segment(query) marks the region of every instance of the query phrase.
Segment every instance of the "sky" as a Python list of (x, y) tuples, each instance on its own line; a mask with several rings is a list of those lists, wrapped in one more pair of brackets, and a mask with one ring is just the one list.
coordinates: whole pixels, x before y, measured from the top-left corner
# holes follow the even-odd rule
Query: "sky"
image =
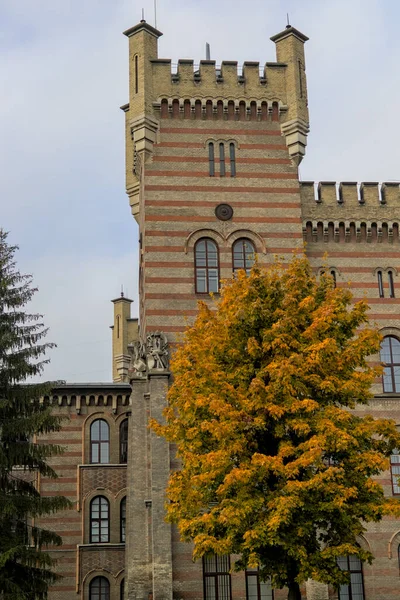
[[(16, 257), (21, 273), (31, 273), (39, 290), (28, 310), (44, 314), (44, 322), (50, 329), (47, 339), (58, 346), (47, 355), (51, 360), (44, 373), (45, 379), (79, 381), (111, 381), (111, 349), (112, 299), (119, 296), (122, 284), (125, 294), (134, 300), (131, 316), (137, 316), (137, 265), (138, 231), (130, 210), (124, 182), (124, 115), (118, 108), (128, 101), (128, 39), (120, 33), (139, 22), (143, 6), (146, 21), (154, 26), (154, 0), (0, 0), (0, 79), (3, 85), (0, 100), (0, 227), (9, 232), (9, 242), (20, 246)], [(308, 36), (306, 56), (311, 131), (306, 156), (299, 169), (302, 180), (387, 181), (400, 179), (399, 151), (400, 41), (398, 34), (400, 7), (398, 0), (184, 0), (157, 0), (157, 28), (165, 34), (159, 39), (159, 56), (177, 62), (178, 58), (205, 59), (205, 42), (211, 45), (211, 59), (226, 60), (270, 62), (275, 60), (275, 47), (269, 38), (284, 29), (288, 12), (291, 24)]]

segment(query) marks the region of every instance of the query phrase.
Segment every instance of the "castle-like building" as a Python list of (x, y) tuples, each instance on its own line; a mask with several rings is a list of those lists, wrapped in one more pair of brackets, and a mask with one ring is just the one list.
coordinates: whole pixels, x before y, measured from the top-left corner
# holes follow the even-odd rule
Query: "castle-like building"
[[(366, 297), (371, 307), (370, 316), (384, 335), (381, 358), (386, 364), (384, 379), (375, 382), (372, 405), (359, 409), (400, 421), (400, 288), (398, 284), (400, 197), (398, 184), (369, 182), (299, 182), (298, 165), (305, 155), (309, 122), (304, 47), (307, 37), (291, 26), (271, 38), (276, 47), (276, 62), (246, 62), (239, 71), (237, 62), (204, 60), (198, 65), (185, 58), (172, 68), (170, 60), (157, 57), (158, 31), (144, 21), (124, 32), (129, 42), (129, 104), (124, 105), (126, 133), (126, 184), (132, 213), (140, 228), (139, 288), (140, 292), (140, 321), (130, 318), (130, 300), (123, 297), (114, 300), (113, 349), (113, 383), (67, 384), (53, 391), (53, 408), (66, 418), (62, 433), (47, 436), (65, 445), (65, 454), (53, 460), (60, 477), (56, 482), (42, 479), (38, 484), (45, 496), (61, 492), (75, 503), (74, 509), (43, 520), (63, 536), (63, 546), (55, 552), (63, 579), (52, 589), (49, 600), (280, 600), (287, 594), (259, 580), (257, 571), (230, 573), (230, 556), (212, 557), (193, 563), (190, 545), (180, 542), (176, 528), (164, 521), (165, 490), (170, 470), (177, 466), (169, 445), (146, 427), (149, 417), (161, 419), (170, 380), (168, 354), (196, 313), (198, 299), (206, 299), (238, 268), (250, 269), (255, 252), (261, 264), (269, 264), (277, 254), (287, 260), (307, 241), (306, 252), (316, 273), (328, 268), (338, 287), (350, 283), (355, 299)], [(351, 584), (338, 592), (310, 580), (302, 591), (307, 600), (394, 600), (400, 597), (400, 521), (388, 519), (371, 526), (359, 542), (375, 554), (373, 565), (363, 565), (355, 558), (343, 558), (342, 566), (351, 572)], [(400, 471), (400, 457), (394, 454), (390, 471), (382, 474), (381, 482), (387, 494), (400, 495), (397, 477)]]

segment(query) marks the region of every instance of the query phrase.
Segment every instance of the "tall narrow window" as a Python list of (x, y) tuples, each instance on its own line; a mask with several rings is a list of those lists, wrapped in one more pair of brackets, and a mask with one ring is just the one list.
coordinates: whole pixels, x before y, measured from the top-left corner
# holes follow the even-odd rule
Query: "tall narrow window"
[(93, 421), (90, 428), (90, 463), (98, 463), (105, 464), (109, 463), (109, 447), (110, 443), (109, 432), (109, 424), (103, 419), (98, 419)]
[(120, 600), (124, 600), (125, 596), (125, 581), (126, 580), (122, 579), (120, 585)]
[(273, 592), (271, 584), (268, 580), (264, 582), (260, 580), (258, 569), (247, 569), (245, 575), (246, 573), (246, 600), (273, 600)]
[(330, 274), (333, 280), (333, 284), (336, 289), (337, 282), (336, 278), (336, 274), (335, 270), (332, 269), (330, 272)]
[(392, 487), (393, 495), (400, 495), (400, 454), (398, 449), (394, 449), (392, 454), (390, 463), (391, 473)]
[(392, 299), (393, 298), (395, 297), (394, 284), (393, 273), (390, 269), (390, 271), (388, 271), (389, 290), (389, 295)]
[(225, 168), (225, 152), (224, 143), (221, 142), (219, 145), (219, 150), (220, 170), (220, 176), (223, 177), (224, 177), (226, 173)]
[(255, 257), (255, 249), (253, 245), (249, 240), (245, 239), (238, 239), (233, 245), (233, 270), (235, 271), (240, 269), (244, 269), (248, 275), (254, 263)]
[(128, 453), (128, 419), (124, 419), (120, 425), (120, 463), (127, 463)]
[(121, 500), (120, 507), (120, 541), (121, 543), (125, 543), (126, 539), (126, 497), (125, 497)]
[(382, 275), (382, 271), (378, 271), (377, 274), (378, 281), (378, 285), (379, 297), (384, 297), (383, 279)]
[(135, 93), (138, 93), (138, 57), (136, 54), (134, 58), (135, 82)]
[(90, 543), (109, 543), (109, 538), (110, 523), (109, 520), (109, 501), (103, 496), (97, 496), (90, 502)]
[(215, 168), (214, 149), (214, 143), (210, 142), (209, 145), (208, 150), (209, 148), (209, 175), (213, 177), (215, 174)]
[(235, 152), (235, 145), (234, 143), (230, 143), (229, 147), (230, 157), (230, 173), (231, 177), (235, 177), (236, 175), (236, 171)]
[(95, 577), (91, 582), (89, 588), (89, 600), (110, 600), (110, 585), (108, 579), (104, 577)]
[(195, 273), (196, 293), (203, 293), (218, 292), (219, 288), (219, 271), (218, 248), (216, 244), (213, 240), (206, 238), (202, 238), (195, 244)]
[(357, 556), (352, 555), (350, 556), (344, 556), (337, 559), (338, 564), (341, 569), (350, 573), (350, 585), (341, 585), (339, 591), (339, 600), (364, 600), (364, 586), (363, 579), (362, 564), (360, 560)]
[(204, 596), (204, 600), (231, 600), (231, 580), (229, 570), (230, 572), (230, 559), (229, 555), (220, 556), (216, 555), (210, 555), (203, 558), (203, 574)]
[(383, 383), (383, 391), (388, 393), (392, 392), (396, 393), (400, 393), (400, 343), (398, 339), (393, 336), (388, 336), (383, 339), (381, 346), (380, 359), (384, 366)]

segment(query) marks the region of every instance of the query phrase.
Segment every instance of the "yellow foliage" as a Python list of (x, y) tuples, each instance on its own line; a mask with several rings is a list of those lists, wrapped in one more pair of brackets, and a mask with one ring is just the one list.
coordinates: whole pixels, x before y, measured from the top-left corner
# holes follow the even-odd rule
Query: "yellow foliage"
[(372, 557), (356, 545), (356, 537), (362, 533), (365, 523), (380, 520), (384, 514), (400, 514), (399, 503), (385, 498), (374, 477), (387, 466), (392, 449), (400, 446), (400, 437), (393, 421), (356, 416), (351, 410), (355, 405), (369, 403), (371, 383), (382, 369), (368, 365), (368, 357), (379, 351), (380, 335), (368, 325), (367, 304), (363, 301), (352, 304), (351, 291), (333, 287), (329, 275), (316, 280), (305, 257), (296, 257), (284, 269), (278, 262), (265, 271), (256, 264), (249, 276), (240, 271), (235, 279), (226, 283), (211, 309), (204, 303), (200, 303), (198, 317), (174, 355), (171, 366), (174, 378), (165, 415), (166, 425), (152, 422), (153, 430), (175, 444), (182, 468), (171, 474), (168, 490), (167, 516), (170, 521), (177, 522), (183, 540), (193, 540), (195, 559), (209, 552), (240, 554), (236, 567), (261, 565), (263, 576), (270, 576), (274, 586), (279, 587), (311, 577), (337, 585), (343, 582), (343, 574), (337, 566), (336, 557), (343, 554), (357, 554), (364, 561)]

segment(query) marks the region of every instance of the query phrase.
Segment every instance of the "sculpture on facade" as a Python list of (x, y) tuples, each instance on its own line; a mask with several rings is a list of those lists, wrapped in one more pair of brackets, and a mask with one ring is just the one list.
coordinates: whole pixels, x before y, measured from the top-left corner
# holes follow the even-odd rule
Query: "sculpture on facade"
[(148, 371), (156, 370), (163, 371), (168, 369), (169, 365), (169, 358), (168, 341), (166, 336), (163, 332), (156, 331), (148, 334), (146, 338), (146, 342), (137, 341), (129, 345), (129, 350), (132, 356), (131, 361), (131, 365), (129, 371), (130, 378), (135, 377), (146, 377)]

